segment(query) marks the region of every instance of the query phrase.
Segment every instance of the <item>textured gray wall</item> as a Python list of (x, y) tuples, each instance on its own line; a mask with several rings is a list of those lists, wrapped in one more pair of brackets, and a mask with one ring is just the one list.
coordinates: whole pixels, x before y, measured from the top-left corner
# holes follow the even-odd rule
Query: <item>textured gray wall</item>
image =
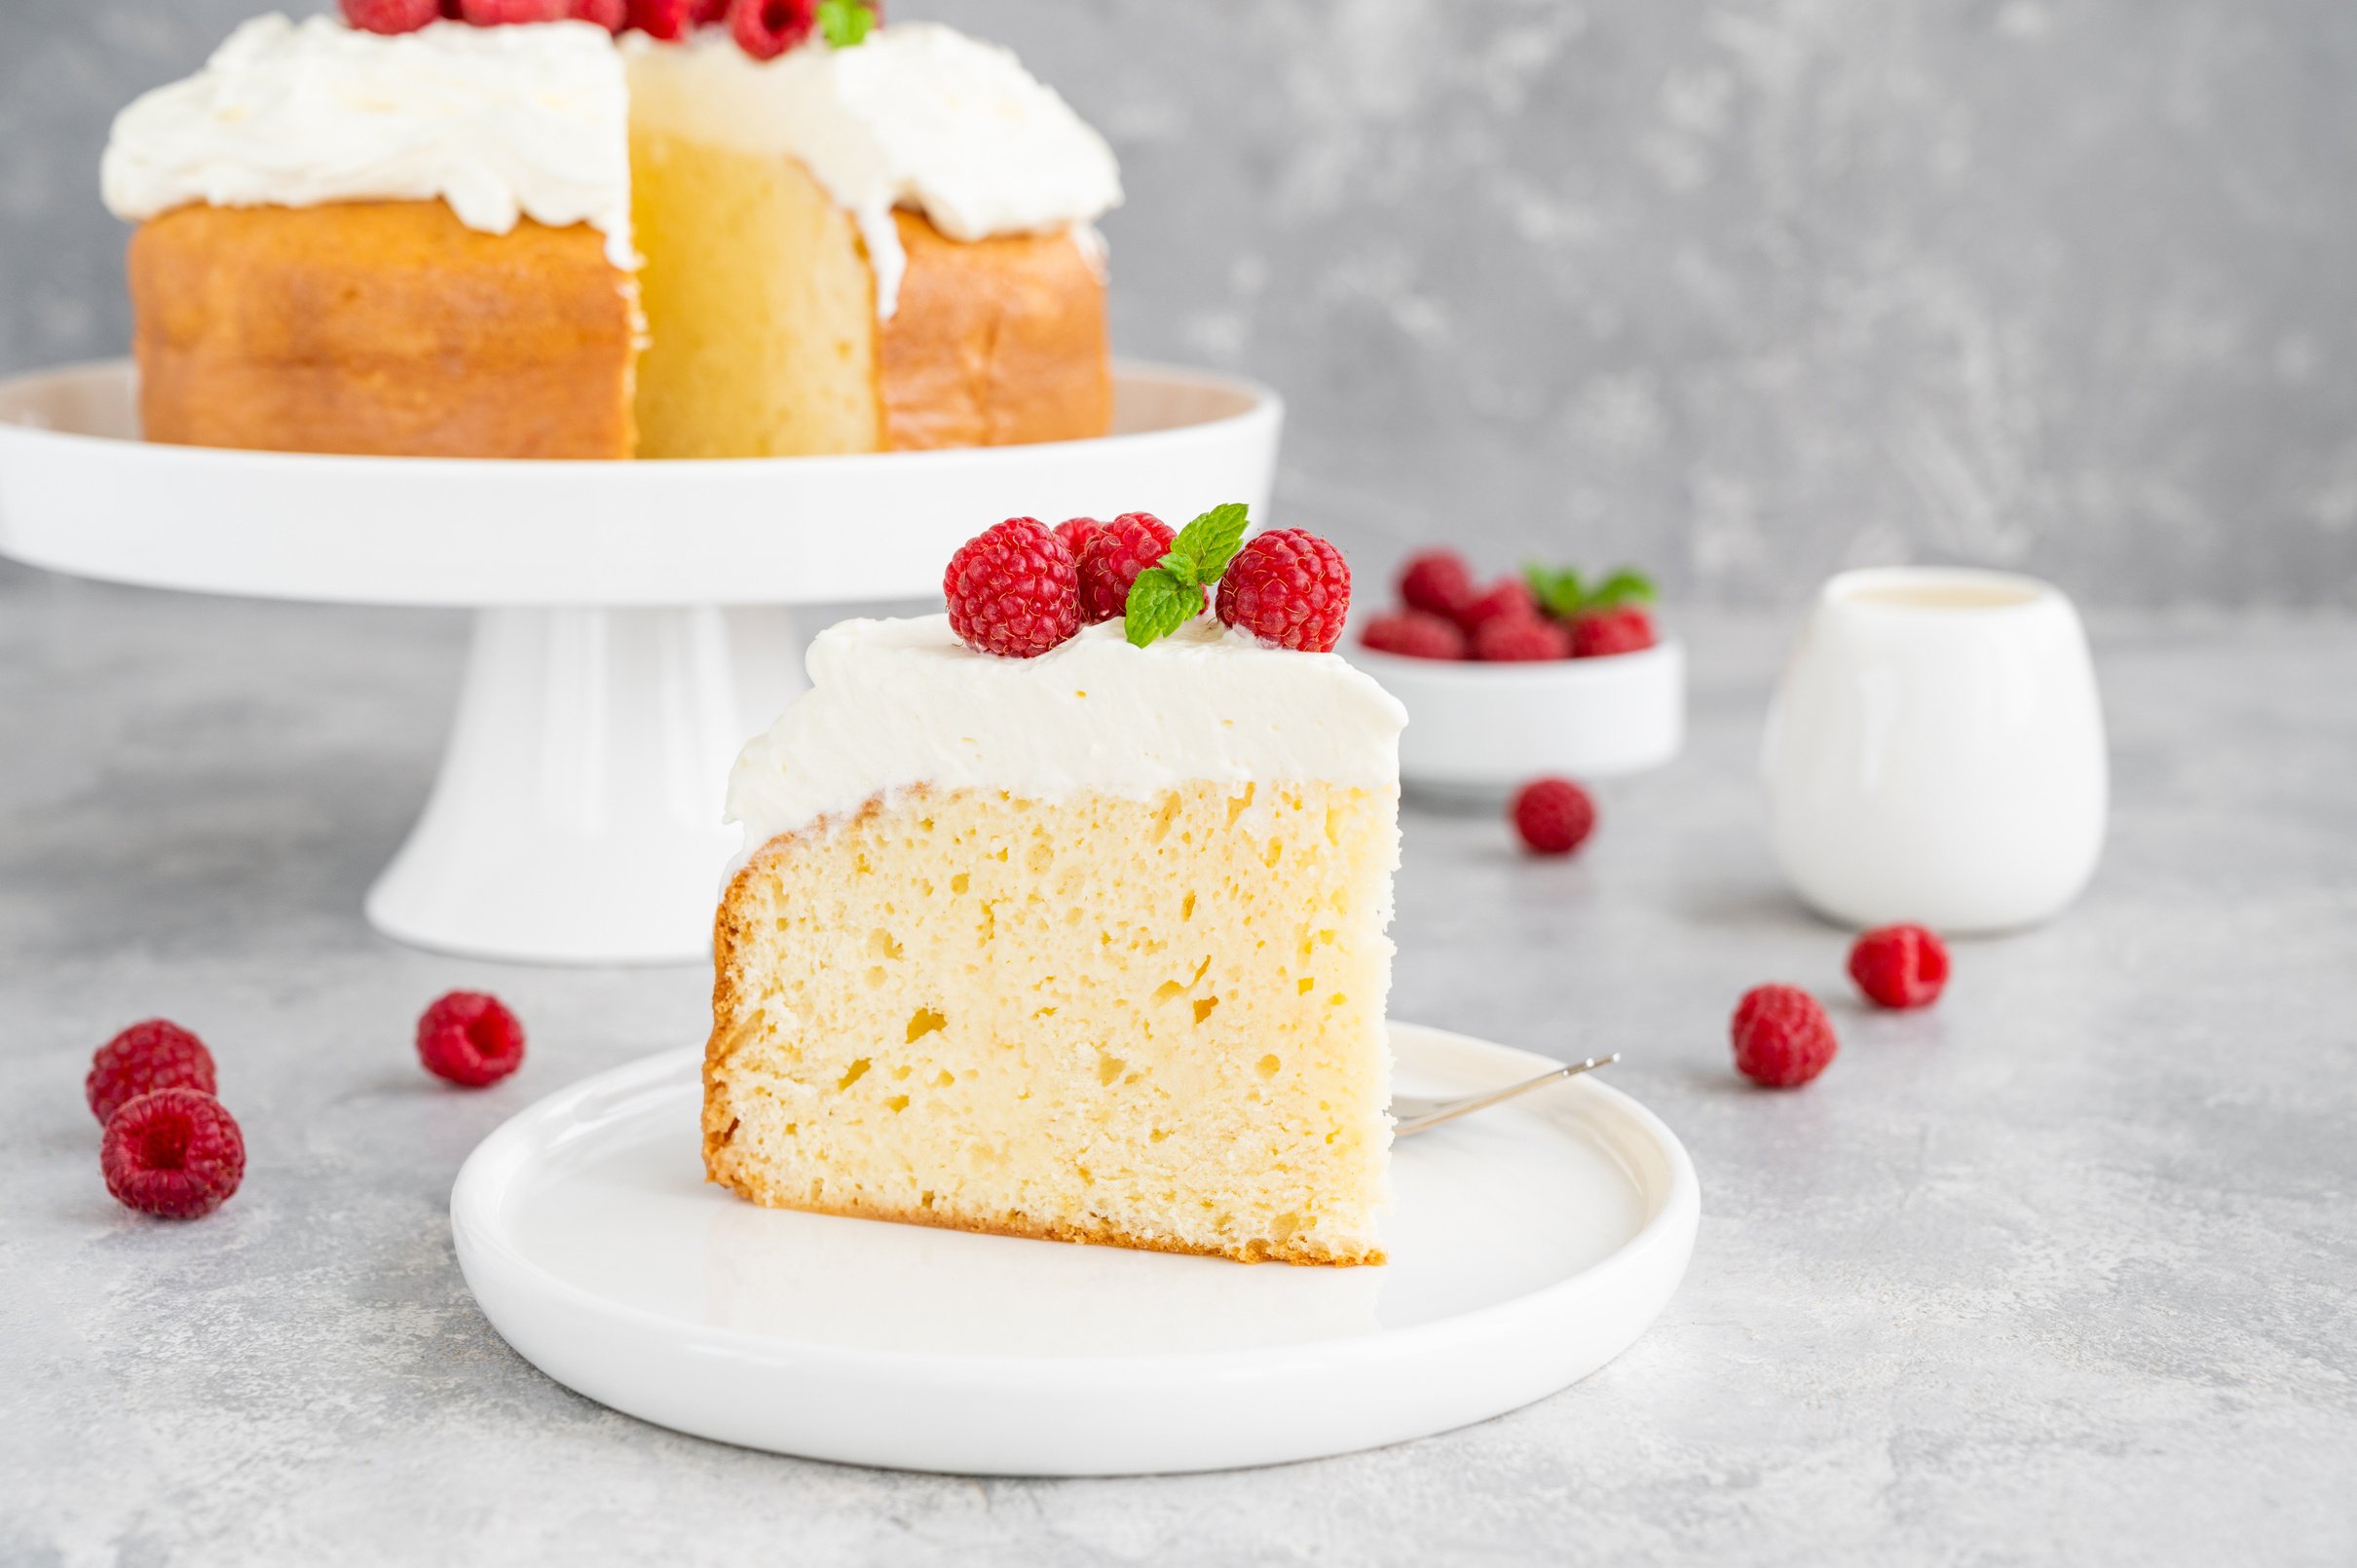
[[(2091, 600), (2357, 603), (2357, 7), (2344, 0), (1556, 0), (908, 1), (895, 14), (938, 16), (1013, 44), (1117, 143), (1133, 200), (1114, 219), (1117, 340), (1125, 352), (1235, 366), (1274, 381), (1292, 403), (1280, 519), (1331, 530), (1373, 571), (1413, 540), (1459, 536), (1501, 566), (1526, 553), (1649, 561), (1677, 592), (1713, 600), (1788, 602), (1839, 565), (1905, 559), (1985, 561), (2047, 573)], [(122, 351), (120, 233), (96, 204), (94, 172), (108, 117), (134, 91), (185, 71), (257, 0), (0, 0), (0, 369)]]

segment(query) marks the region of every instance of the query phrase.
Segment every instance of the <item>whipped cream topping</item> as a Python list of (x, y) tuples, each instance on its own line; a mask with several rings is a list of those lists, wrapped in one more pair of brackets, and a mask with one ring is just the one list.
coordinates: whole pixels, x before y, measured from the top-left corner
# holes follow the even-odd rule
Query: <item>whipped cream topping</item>
[(1145, 650), (1128, 645), (1117, 620), (1091, 626), (1050, 653), (1025, 660), (977, 653), (956, 640), (944, 614), (908, 619), (843, 621), (818, 634), (806, 658), (812, 688), (743, 750), (729, 782), (728, 820), (745, 825), (747, 851), (825, 818), (847, 819), (869, 800), (923, 784), (937, 789), (989, 788), (1051, 802), (1084, 790), (1141, 801), (1186, 781), (1315, 780), (1380, 788), (1398, 782), (1398, 739), (1407, 715), (1396, 698), (1338, 655), (1270, 649), (1205, 615)]
[(644, 128), (743, 152), (798, 158), (857, 224), (876, 273), (879, 316), (892, 316), (906, 258), (890, 216), (895, 205), (920, 210), (946, 237), (959, 241), (1079, 229), (1122, 202), (1117, 165), (1109, 146), (1054, 91), (1028, 74), (1013, 53), (934, 22), (900, 22), (879, 28), (859, 46), (839, 51), (816, 39), (769, 61), (753, 60), (721, 29), (706, 29), (677, 44), (632, 35), (625, 40), (636, 116)]
[(626, 73), (606, 30), (584, 21), (482, 28), (446, 20), (396, 37), (358, 32), (329, 19), (265, 15), (240, 25), (197, 75), (143, 94), (117, 116), (100, 170), (104, 200), (116, 215), (137, 222), (184, 205), (307, 206), (341, 201), (443, 200), (465, 225), (505, 235), (525, 215), (551, 228), (588, 222), (602, 232), (615, 266), (632, 269)]

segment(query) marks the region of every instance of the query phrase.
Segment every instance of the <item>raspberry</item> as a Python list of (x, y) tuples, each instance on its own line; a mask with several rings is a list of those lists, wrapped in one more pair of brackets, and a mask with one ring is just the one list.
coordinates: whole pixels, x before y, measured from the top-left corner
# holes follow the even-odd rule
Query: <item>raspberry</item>
[(215, 1064), (207, 1049), (195, 1034), (168, 1021), (154, 1019), (130, 1026), (97, 1050), (86, 1081), (86, 1097), (91, 1109), (102, 1126), (124, 1103), (136, 1097), (167, 1088), (191, 1088), (210, 1095), (217, 1088)]
[(671, 41), (685, 37), (698, 21), (696, 14), (698, 0), (627, 0), (626, 20), (628, 26), (658, 40)]
[(460, 17), (468, 22), (477, 26), (537, 23), (569, 19), (571, 13), (571, 0), (459, 0)]
[(1774, 1088), (1797, 1087), (1815, 1078), (1833, 1059), (1839, 1046), (1825, 1011), (1814, 996), (1794, 986), (1771, 984), (1758, 987), (1745, 993), (1732, 1018), (1731, 1028), (1736, 1065), (1744, 1076), (1761, 1085)]
[(166, 1088), (129, 1100), (108, 1119), (101, 1142), (101, 1167), (108, 1191), (121, 1203), (139, 1212), (167, 1218), (196, 1218), (213, 1211), (239, 1188), (244, 1166), (244, 1145), (236, 1120), (211, 1095), (192, 1088)]
[(1305, 652), (1330, 652), (1339, 639), (1349, 609), (1351, 576), (1341, 555), (1330, 542), (1298, 529), (1263, 533), (1244, 543), (1217, 582), (1216, 612), (1222, 623), (1245, 630), (1266, 644)]
[(1644, 609), (1630, 604), (1614, 608), (1583, 613), (1573, 619), (1570, 629), (1570, 653), (1573, 657), (1606, 656), (1637, 652), (1654, 647), (1657, 640), (1652, 620)]
[(1462, 607), (1458, 619), (1469, 635), (1475, 635), (1488, 620), (1509, 616), (1523, 619), (1540, 619), (1541, 611), (1529, 586), (1519, 578), (1507, 578), (1499, 580), (1486, 590), (1470, 598)]
[(620, 33), (627, 20), (627, 0), (571, 0), (570, 13), (571, 19), (590, 21), (603, 27), (611, 33)]
[(967, 542), (954, 554), (945, 575), (944, 591), (953, 631), (977, 652), (1012, 657), (1031, 657), (1048, 652), (1074, 636), (1080, 623), (1076, 566), (1064, 542), (1035, 518), (1020, 517), (1001, 522)]
[[(1173, 530), (1149, 513), (1136, 512), (1119, 515), (1091, 534), (1076, 561), (1080, 615), (1085, 625), (1122, 617), (1132, 583), (1141, 573), (1158, 564), (1170, 550), (1175, 536)], [(1198, 589), (1198, 614), (1205, 594)]]
[(440, 19), (443, 14), (439, 0), (340, 0), (344, 19), (355, 29), (389, 36), (417, 30)]
[(1379, 616), (1365, 624), (1360, 641), (1370, 650), (1411, 657), (1459, 661), (1469, 656), (1467, 640), (1454, 621), (1437, 614), (1411, 609)]
[(1541, 855), (1567, 855), (1577, 849), (1592, 833), (1597, 815), (1592, 800), (1581, 786), (1566, 779), (1546, 776), (1524, 785), (1512, 800), (1509, 815), (1526, 847)]
[(1499, 662), (1559, 660), (1571, 656), (1570, 633), (1559, 624), (1533, 615), (1527, 617), (1508, 613), (1496, 615), (1478, 624), (1472, 638), (1473, 656), (1478, 660)]
[(1077, 563), (1089, 539), (1105, 526), (1103, 521), (1090, 517), (1081, 516), (1070, 518), (1054, 526), (1053, 532), (1064, 541)]
[(1461, 616), (1476, 596), (1469, 567), (1462, 557), (1452, 550), (1437, 549), (1416, 554), (1405, 562), (1399, 579), (1399, 590), (1402, 600), (1410, 609), (1454, 619)]
[(693, 0), (690, 21), (695, 26), (723, 24), (728, 21), (732, 0)]
[(747, 54), (761, 61), (775, 57), (803, 42), (812, 29), (816, 0), (732, 0), (729, 17), (732, 37)]
[(431, 1003), (418, 1021), (416, 1039), (419, 1056), (427, 1068), (440, 1078), (471, 1089), (489, 1085), (516, 1070), (524, 1057), (525, 1041), (522, 1026), (505, 1005), (487, 993), (452, 990)]
[(1938, 998), (1948, 978), (1950, 965), (1948, 952), (1939, 936), (1922, 925), (1899, 924), (1869, 931), (1858, 937), (1849, 956), (1848, 971), (1867, 997), (1884, 1008), (1903, 1009), (1927, 1006)]

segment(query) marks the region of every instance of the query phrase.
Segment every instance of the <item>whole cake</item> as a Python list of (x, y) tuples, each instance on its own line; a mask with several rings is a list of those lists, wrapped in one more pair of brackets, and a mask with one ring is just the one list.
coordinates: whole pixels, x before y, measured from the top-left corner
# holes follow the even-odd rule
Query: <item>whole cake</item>
[[(686, 4), (658, 8), (674, 37), (571, 19), (491, 27), (441, 16), (428, 0), (346, 0), (361, 26), (267, 15), (242, 25), (196, 76), (146, 94), (118, 116), (101, 173), (108, 206), (137, 224), (128, 258), (143, 422), (149, 439), (206, 445), (343, 453), (570, 458), (777, 456), (1076, 438), (1104, 433), (1112, 417), (1102, 243), (1092, 222), (1121, 200), (1117, 170), (1105, 143), (1005, 51), (930, 22), (811, 30), (809, 5), (744, 0), (716, 26), (688, 26)], [(505, 0), (483, 16), (623, 8)], [(834, 19), (872, 14), (837, 0)]]
[[(714, 1019), (705, 1070), (704, 1148), (709, 1178), (761, 1204), (1008, 1234), (1299, 1263), (1381, 1262), (1374, 1222), (1387, 1195), (1389, 1055), (1385, 1027), (1401, 707), (1331, 652), (1348, 579), (1331, 547), (1290, 532), (1213, 548), (1132, 513), (1079, 552), (1029, 518), (989, 531), (951, 566), (948, 616), (841, 623), (818, 636), (807, 659), (813, 688), (739, 759), (729, 796), (750, 850), (717, 915)], [(1297, 556), (1326, 577), (1305, 615)], [(1219, 617), (1197, 614), (1216, 579)]]

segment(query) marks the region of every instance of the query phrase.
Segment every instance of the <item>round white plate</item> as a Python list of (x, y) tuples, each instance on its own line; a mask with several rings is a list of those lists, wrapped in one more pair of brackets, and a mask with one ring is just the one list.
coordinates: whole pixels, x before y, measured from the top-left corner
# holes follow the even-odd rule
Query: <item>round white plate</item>
[[(697, 1124), (699, 1052), (680, 1050), (588, 1079), (525, 1110), (486, 1139), (462, 1169), (451, 1201), (457, 1255), (485, 1315), (517, 1351), (562, 1384), (649, 1422), (749, 1447), (855, 1464), (970, 1474), (1067, 1475), (1196, 1471), (1292, 1461), (1403, 1441), (1501, 1414), (1566, 1387), (1627, 1349), (1661, 1311), (1682, 1277), (1695, 1240), (1700, 1200), (1692, 1162), (1668, 1128), (1629, 1098), (1587, 1077), (1399, 1142), (1386, 1266), (1344, 1270), (1263, 1265), (977, 1235), (758, 1208), (702, 1183)], [(1393, 1025), (1402, 1093), (1469, 1093), (1545, 1071), (1547, 1059), (1426, 1027)]]
[(1411, 719), (1400, 741), (1403, 783), (1423, 791), (1471, 799), (1492, 800), (1539, 776), (1553, 774), (1588, 779), (1629, 774), (1672, 761), (1682, 746), (1684, 724), (1684, 655), (1681, 643), (1669, 638), (1647, 650), (1613, 656), (1516, 663), (1483, 663), (1411, 658), (1368, 650), (1352, 639), (1342, 651), (1404, 705)]
[(1062, 518), (1148, 508), (1178, 522), (1231, 500), (1265, 511), (1282, 418), (1282, 401), (1267, 388), (1237, 378), (1141, 362), (1115, 366), (1115, 434), (1097, 439), (990, 448), (801, 458), (643, 462), (499, 461), (248, 452), (145, 443), (137, 437), (134, 369), (113, 360), (0, 381), (0, 553), (68, 574), (151, 586), (310, 600), (423, 605), (648, 606), (803, 604), (935, 595), (950, 553), (983, 527), (1011, 514)]

